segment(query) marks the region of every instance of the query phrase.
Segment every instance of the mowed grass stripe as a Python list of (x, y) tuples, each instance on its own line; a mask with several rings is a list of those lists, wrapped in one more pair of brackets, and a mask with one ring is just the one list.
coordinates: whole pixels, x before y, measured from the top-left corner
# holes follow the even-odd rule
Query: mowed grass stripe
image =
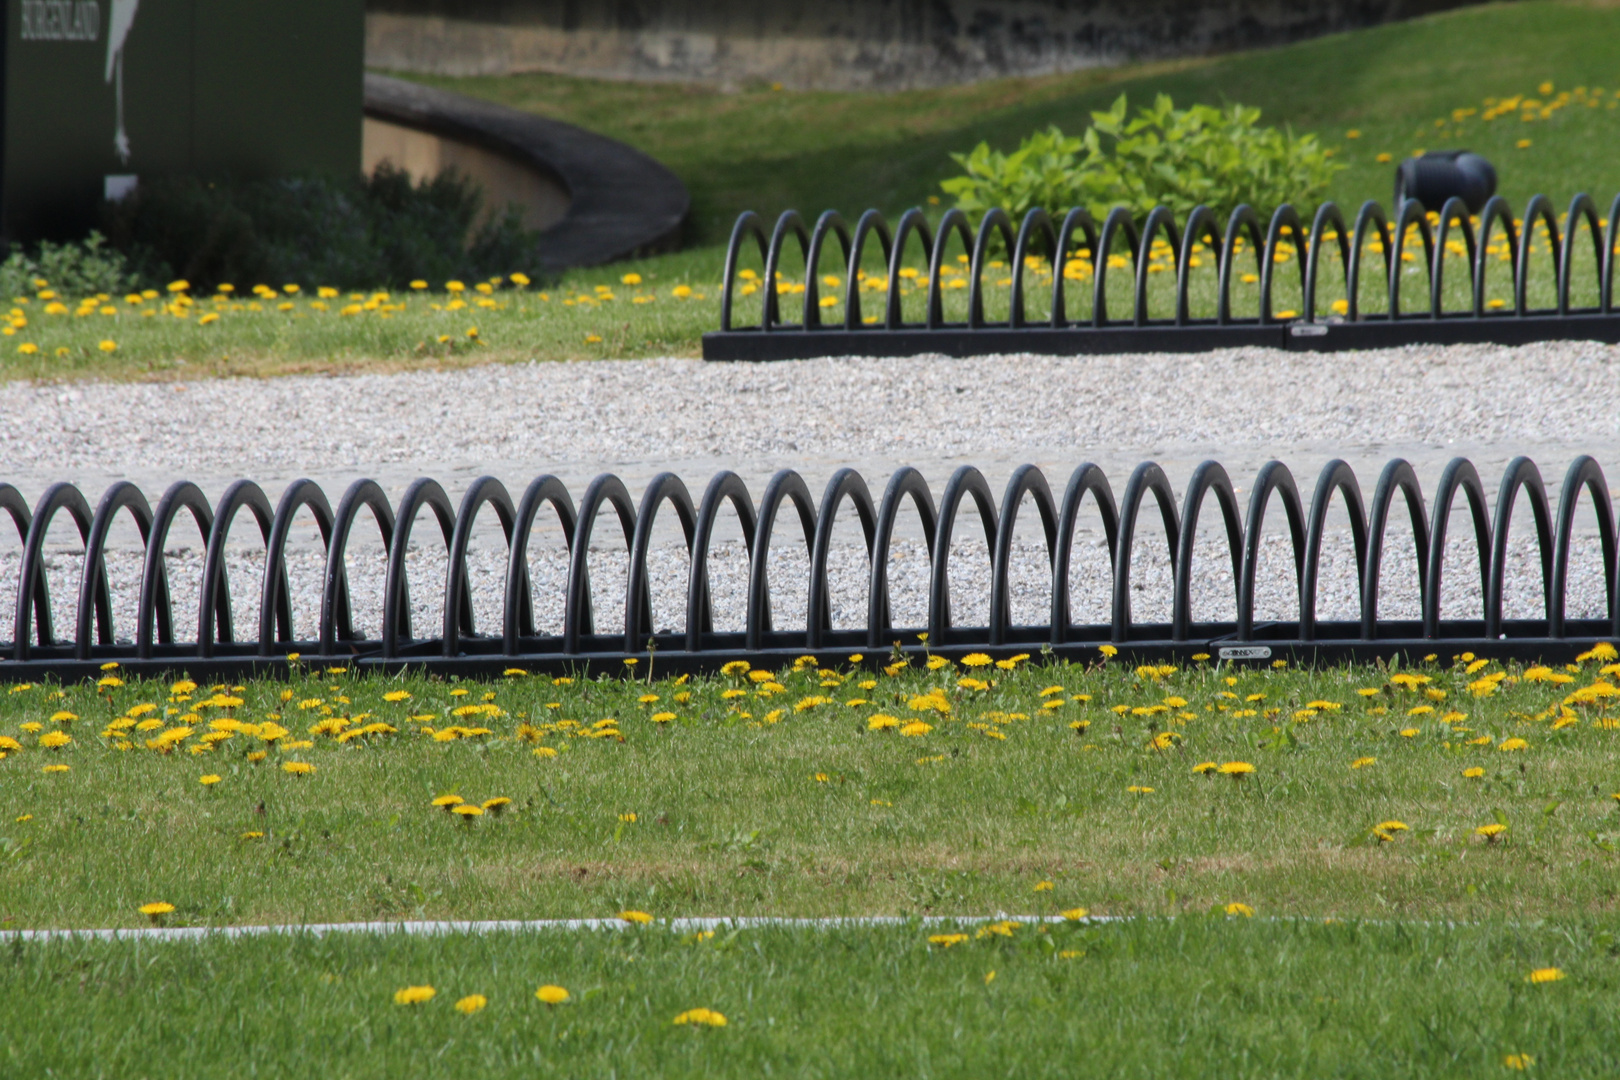
[[(356, 1078), (569, 1076), (1266, 1077), (1476, 1077), (1508, 1074), (1523, 1066), (1557, 1077), (1611, 1076), (1620, 1062), (1615, 1018), (1620, 992), (1613, 927), (1601, 919), (1467, 926), (1267, 921), (1223, 917), (1024, 927), (943, 945), (926, 928), (767, 929), (678, 934), (646, 927), (623, 934), (502, 934), (442, 937), (305, 936), (154, 944), (145, 942), (12, 943), (0, 974), (9, 1014), (0, 1043), (9, 1075), (78, 1077), (298, 1075)], [(724, 1026), (674, 1022), (699, 1008), (726, 1019)], [(565, 990), (567, 999), (549, 1006), (535, 996), (542, 986)]]

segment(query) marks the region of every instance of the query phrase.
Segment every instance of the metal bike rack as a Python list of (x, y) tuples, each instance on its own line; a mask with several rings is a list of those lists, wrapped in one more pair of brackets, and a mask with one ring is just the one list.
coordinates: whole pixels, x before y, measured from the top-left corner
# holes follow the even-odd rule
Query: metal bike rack
[[(1015, 470), (998, 504), (983, 474), (968, 465), (955, 470), (937, 499), (917, 469), (896, 470), (878, 498), (854, 469), (836, 471), (817, 504), (799, 473), (784, 469), (771, 478), (757, 503), (735, 473), (719, 472), (697, 500), (672, 472), (654, 477), (638, 505), (617, 476), (599, 475), (576, 502), (556, 476), (536, 477), (516, 498), (492, 476), (473, 481), (456, 508), (438, 482), (420, 478), (393, 504), (374, 480), (356, 481), (334, 506), (309, 479), (290, 484), (275, 507), (256, 483), (238, 480), (212, 506), (194, 483), (176, 482), (154, 506), (127, 481), (110, 486), (94, 511), (75, 486), (53, 484), (31, 510), (15, 487), (0, 483), (0, 502), (22, 540), (13, 635), (0, 660), (0, 681), (86, 679), (114, 661), (130, 676), (186, 671), (197, 677), (287, 673), (293, 652), (306, 664), (349, 664), (360, 670), (494, 676), (512, 667), (555, 673), (623, 673), (628, 658), (664, 673), (713, 670), (736, 658), (769, 667), (809, 653), (826, 662), (889, 663), (894, 655), (1034, 654), (1093, 663), (1108, 644), (1126, 658), (1316, 663), (1461, 655), (1558, 661), (1620, 637), (1615, 521), (1608, 484), (1598, 463), (1583, 455), (1566, 471), (1555, 510), (1536, 464), (1521, 456), (1507, 466), (1492, 507), (1475, 466), (1460, 457), (1447, 466), (1428, 505), (1411, 464), (1397, 459), (1382, 469), (1369, 505), (1350, 466), (1336, 459), (1321, 471), (1307, 505), (1287, 466), (1273, 460), (1258, 471), (1243, 511), (1226, 470), (1211, 460), (1194, 470), (1178, 506), (1167, 474), (1152, 462), (1136, 467), (1119, 496), (1096, 464), (1079, 464), (1058, 491), (1034, 465)], [(678, 519), (690, 558), (683, 631), (654, 634), (647, 567), (654, 522), (667, 502)], [(750, 561), (745, 630), (714, 631), (707, 566), (714, 524), (729, 502), (742, 529)], [(959, 627), (952, 619), (948, 559), (959, 512), (970, 502), (992, 556), (988, 625)], [(1195, 622), (1190, 599), (1199, 518), (1210, 495), (1219, 508), (1235, 585), (1235, 622)], [(1070, 615), (1071, 548), (1083, 504), (1100, 519), (1111, 555), (1111, 618), (1102, 625), (1077, 625)], [(858, 517), (869, 559), (867, 616), (861, 629), (832, 628), (828, 560), (835, 517), (847, 507)], [(527, 552), (536, 514), (547, 505), (555, 511), (570, 552), (562, 633), (538, 635)], [(1027, 501), (1038, 513), (1053, 583), (1047, 623), (1013, 625), (1009, 582), (1015, 520)], [(931, 559), (926, 626), (892, 626), (889, 559), (896, 522), (908, 501), (919, 520)], [(1132, 618), (1130, 557), (1148, 500), (1162, 523), (1174, 580), (1171, 622), (1147, 625)], [(312, 514), (327, 547), (317, 638), (294, 641), (285, 548), (298, 513)], [(477, 631), (469, 596), (467, 551), (474, 524), (486, 507), (496, 514), (509, 548), (501, 627)], [(1350, 520), (1360, 594), (1358, 620), (1317, 620), (1318, 573), (1330, 506), (1336, 498)], [(354, 629), (345, 552), (364, 510), (388, 551), (380, 638), (364, 639)], [(414, 523), (429, 512), (448, 551), (441, 626), (417, 634), (411, 624), (406, 565)], [(1293, 621), (1256, 620), (1255, 589), (1263, 521), (1271, 505), (1282, 505), (1300, 606)], [(785, 508), (788, 533), (801, 535), (810, 562), (807, 619), (802, 629), (777, 629), (772, 620), (767, 565), (775, 524)], [(237, 640), (223, 555), (231, 525), (244, 510), (252, 515), (266, 551), (255, 634)], [(1388, 518), (1400, 503), (1409, 517), (1420, 576), (1421, 618), (1392, 620), (1379, 614), (1377, 599)], [(1474, 619), (1441, 618), (1442, 576), (1453, 501), (1460, 492), (1466, 502), (1478, 556), (1483, 607)], [(105, 554), (113, 520), (127, 513), (146, 543), (134, 640), (115, 641)], [(1569, 619), (1565, 604), (1577, 505), (1584, 491), (1597, 515), (1608, 609), (1603, 618)], [(616, 520), (630, 557), (622, 625), (599, 629), (592, 613), (588, 552), (600, 512)], [(205, 543), (194, 644), (176, 641), (165, 547), (181, 513), (189, 514)], [(1532, 512), (1545, 616), (1531, 621), (1503, 618), (1510, 521), (1521, 495)], [(46, 533), (60, 512), (69, 514), (85, 547), (71, 638), (59, 638), (44, 567)]]
[[(809, 227), (794, 210), (783, 213), (768, 236), (763, 221), (750, 211), (739, 217), (728, 244), (719, 330), (703, 335), (705, 360), (759, 361), (835, 356), (981, 355), (999, 353), (1078, 354), (1193, 351), (1250, 346), (1316, 351), (1480, 342), (1507, 344), (1552, 340), (1620, 341), (1620, 314), (1612, 309), (1613, 260), (1620, 218), (1618, 195), (1604, 224), (1591, 197), (1580, 193), (1570, 203), (1564, 237), (1552, 203), (1540, 194), (1528, 200), (1521, 230), (1504, 198), (1490, 198), (1475, 225), (1461, 199), (1450, 199), (1432, 222), (1419, 202), (1408, 199), (1391, 219), (1375, 201), (1364, 203), (1351, 226), (1333, 202), (1318, 207), (1307, 235), (1301, 214), (1285, 203), (1266, 224), (1245, 204), (1232, 212), (1223, 231), (1210, 208), (1197, 206), (1180, 229), (1169, 209), (1157, 207), (1141, 222), (1118, 207), (1100, 225), (1082, 208), (1058, 216), (1033, 208), (1017, 228), (1004, 210), (987, 211), (975, 233), (962, 210), (948, 210), (934, 230), (917, 208), (903, 213), (892, 231), (881, 214), (868, 210), (852, 228), (831, 210)], [(1170, 318), (1149, 318), (1149, 272), (1153, 243), (1160, 237), (1167, 241), (1175, 269), (1175, 315)], [(944, 252), (954, 236), (969, 256), (967, 321), (944, 320)], [(1532, 270), (1530, 234), (1536, 222), (1545, 226), (1557, 302), (1552, 308), (1529, 308), (1526, 289)], [(1587, 224), (1595, 260), (1599, 302), (1594, 308), (1570, 306), (1576, 228)], [(1135, 291), (1130, 319), (1108, 317), (1106, 260), (1121, 241), (1129, 254)], [(1445, 255), (1453, 231), (1461, 234), (1471, 281), (1470, 305), (1461, 311), (1444, 307)], [(1401, 311), (1402, 269), (1408, 232), (1417, 230), (1428, 287), (1426, 311)], [(763, 259), (757, 324), (736, 324), (740, 259), (751, 240)], [(903, 321), (899, 283), (908, 251), (916, 250), (927, 265), (926, 315), (922, 322)], [(1026, 318), (1026, 256), (1044, 252), (1053, 267), (1049, 318), (1035, 323)], [(1273, 301), (1280, 243), (1292, 245), (1304, 302), (1297, 317), (1278, 315)], [(1489, 307), (1485, 288), (1492, 232), (1498, 230), (1508, 250), (1514, 297), (1512, 306)], [(870, 323), (863, 318), (860, 273), (863, 255), (875, 238), (887, 269), (883, 308)], [(1190, 294), (1194, 247), (1203, 243), (1217, 261), (1218, 297), (1213, 311), (1194, 314)], [(1093, 268), (1089, 319), (1068, 319), (1065, 259), (1084, 250)], [(1362, 255), (1376, 238), (1388, 297), (1384, 312), (1361, 311)], [(777, 273), (789, 242), (796, 242), (806, 267), (799, 321), (778, 289)], [(986, 320), (984, 273), (997, 254), (1008, 260), (1009, 318)], [(1232, 314), (1232, 284), (1247, 263), (1240, 237), (1252, 253), (1259, 295), (1256, 317)], [(1343, 314), (1326, 314), (1318, 299), (1319, 271), (1337, 258), (1346, 284)], [(822, 320), (820, 276), (827, 268), (841, 271), (842, 315), (835, 323)], [(826, 249), (836, 240), (841, 261), (829, 268)]]

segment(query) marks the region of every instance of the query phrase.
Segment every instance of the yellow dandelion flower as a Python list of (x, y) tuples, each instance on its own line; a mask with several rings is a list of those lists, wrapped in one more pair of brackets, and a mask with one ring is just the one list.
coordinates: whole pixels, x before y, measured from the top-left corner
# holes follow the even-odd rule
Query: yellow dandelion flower
[(222, 777), (217, 774), (207, 774), (199, 777), (199, 782), (205, 786), (211, 786), (222, 782)]
[(399, 990), (394, 995), (395, 1004), (406, 1006), (421, 1004), (431, 1000), (436, 994), (435, 988), (429, 985), (407, 986)]
[(944, 948), (948, 948), (969, 941), (969, 935), (962, 933), (932, 935), (927, 939), (930, 943)]
[(725, 1016), (717, 1011), (701, 1007), (682, 1012), (674, 1018), (673, 1023), (679, 1025), (686, 1025), (716, 1027), (723, 1027), (727, 1025), (727, 1020)]
[(487, 1006), (487, 998), (480, 994), (473, 994), (462, 998), (455, 1003), (454, 1007), (458, 1012), (469, 1016), (481, 1010)]
[(174, 905), (170, 903), (161, 901), (144, 904), (137, 909), (139, 913), (155, 920), (176, 911)]
[(1241, 902), (1232, 902), (1225, 905), (1224, 911), (1229, 916), (1233, 916), (1252, 917), (1255, 913), (1253, 907)]
[(308, 775), (313, 773), (317, 770), (314, 765), (306, 762), (294, 761), (283, 762), (282, 768), (284, 772), (294, 775)]
[(549, 1006), (553, 1006), (567, 1002), (571, 996), (569, 990), (559, 985), (547, 984), (538, 988), (535, 995), (537, 999)]
[(618, 918), (628, 923), (639, 925), (645, 925), (653, 922), (653, 916), (645, 912), (631, 909), (619, 912)]

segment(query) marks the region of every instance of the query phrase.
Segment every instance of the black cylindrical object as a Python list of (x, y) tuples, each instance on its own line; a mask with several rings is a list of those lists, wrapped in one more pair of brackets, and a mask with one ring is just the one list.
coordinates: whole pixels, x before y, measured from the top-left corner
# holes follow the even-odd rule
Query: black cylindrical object
[(1450, 197), (1462, 198), (1470, 213), (1478, 214), (1496, 190), (1497, 182), (1495, 169), (1487, 159), (1469, 151), (1435, 151), (1401, 161), (1396, 170), (1394, 204), (1397, 209), (1408, 198), (1417, 199), (1428, 211), (1438, 211)]

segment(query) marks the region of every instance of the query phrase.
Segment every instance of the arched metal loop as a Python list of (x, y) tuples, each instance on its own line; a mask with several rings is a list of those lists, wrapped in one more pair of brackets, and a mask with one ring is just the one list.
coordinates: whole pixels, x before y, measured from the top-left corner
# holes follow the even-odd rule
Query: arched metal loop
[(734, 472), (722, 471), (712, 478), (700, 503), (689, 543), (689, 567), (686, 615), (686, 647), (691, 653), (702, 649), (702, 635), (713, 631), (713, 616), (707, 564), (712, 534), (719, 514), (726, 502), (732, 504), (751, 561), (755, 541), (756, 515), (745, 483)]
[(843, 258), (843, 264), (847, 266), (854, 261), (851, 235), (848, 226), (836, 211), (828, 210), (819, 217), (811, 235), (806, 257), (803, 312), (800, 323), (809, 330), (820, 326), (820, 263), (827, 236), (832, 235), (839, 241)]
[[(845, 330), (853, 330), (864, 326), (861, 310), (860, 292), (863, 275), (861, 264), (868, 237), (875, 234), (879, 240), (882, 259), (887, 267), (891, 259), (893, 244), (888, 226), (882, 215), (877, 210), (867, 210), (857, 222), (849, 248), (845, 288)], [(885, 278), (885, 290), (898, 296), (898, 288), (892, 278)]]
[(964, 498), (971, 498), (979, 515), (988, 551), (993, 554), (996, 549), (997, 513), (989, 486), (982, 474), (973, 466), (962, 466), (955, 470), (946, 484), (940, 500), (932, 559), (927, 623), (928, 643), (934, 646), (945, 644), (952, 624), (950, 605), (949, 566), (950, 545), (959, 508)]
[(1284, 203), (1275, 210), (1268, 227), (1264, 249), (1261, 257), (1260, 280), (1260, 304), (1259, 321), (1262, 325), (1272, 322), (1274, 318), (1272, 304), (1275, 268), (1278, 264), (1279, 247), (1284, 241), (1285, 234), (1291, 235), (1294, 251), (1291, 260), (1298, 268), (1302, 296), (1307, 286), (1306, 275), (1306, 257), (1308, 246), (1299, 215), (1291, 205)]
[(510, 548), (514, 540), (515, 510), (509, 494), (503, 484), (493, 476), (483, 476), (474, 480), (465, 493), (454, 520), (448, 551), (442, 631), (443, 656), (456, 656), (460, 650), (460, 637), (463, 632), (469, 636), (475, 633), (467, 565), (467, 554), (473, 526), (480, 510), (487, 504), (495, 509), (508, 547), (508, 567), (510, 573)]
[(1415, 551), (1420, 601), (1426, 608), (1427, 580), (1426, 568), (1429, 561), (1429, 532), (1427, 514), (1420, 485), (1414, 469), (1405, 459), (1394, 459), (1386, 465), (1377, 483), (1369, 514), (1367, 548), (1362, 567), (1363, 576), (1361, 592), (1361, 640), (1376, 641), (1378, 630), (1377, 604), (1383, 549), (1390, 510), (1397, 494), (1404, 498), (1408, 512)]
[(693, 554), (697, 513), (685, 484), (673, 472), (662, 472), (654, 477), (643, 496), (637, 516), (630, 551), (625, 608), (625, 652), (632, 653), (641, 651), (641, 640), (655, 631), (650, 598), (650, 584), (647, 568), (652, 531), (658, 511), (666, 500), (673, 505), (683, 531), (689, 560)]
[(891, 599), (889, 594), (888, 563), (894, 528), (905, 499), (910, 498), (918, 514), (930, 560), (936, 547), (937, 514), (930, 490), (919, 471), (909, 466), (897, 470), (891, 477), (879, 506), (873, 533), (870, 575), (868, 590), (867, 648), (880, 649), (887, 641), (892, 630)]
[(1166, 235), (1176, 278), (1180, 278), (1184, 264), (1180, 256), (1181, 240), (1176, 229), (1174, 217), (1168, 208), (1159, 205), (1150, 212), (1142, 227), (1138, 250), (1135, 256), (1135, 280), (1133, 314), (1133, 325), (1140, 327), (1148, 324), (1148, 282), (1153, 265), (1152, 247), (1156, 235), (1162, 230)]
[[(397, 508), (386, 573), (381, 642), (381, 653), (384, 658), (397, 657), (402, 642), (408, 642), (412, 637), (411, 613), (408, 598), (407, 560), (414, 523), (421, 510), (429, 508), (437, 519), (446, 549), (448, 575), (456, 572), (452, 557), (456, 520), (454, 511), (447, 495), (437, 481), (424, 477), (412, 482), (403, 494)], [(444, 615), (446, 624), (458, 619), (463, 632), (470, 634), (473, 630), (470, 604), (463, 590), (460, 603), (446, 608)]]
[(1057, 508), (1044, 475), (1035, 465), (1025, 464), (1015, 469), (1004, 491), (993, 545), (989, 621), (989, 645), (1005, 644), (1011, 619), (1010, 604), (1010, 580), (1014, 527), (1020, 506), (1026, 496), (1033, 498), (1041, 520), (1047, 552), (1049, 569), (1055, 565), (1058, 527)]
[(1091, 495), (1101, 517), (1111, 568), (1116, 564), (1119, 533), (1119, 514), (1106, 476), (1098, 466), (1085, 461), (1071, 473), (1059, 511), (1055, 558), (1053, 564), (1052, 603), (1050, 623), (1052, 645), (1062, 645), (1068, 640), (1072, 621), (1072, 607), (1069, 585), (1073, 541), (1080, 507), (1086, 495)]
[(1210, 491), (1215, 494), (1225, 524), (1235, 593), (1241, 619), (1241, 576), (1244, 554), (1243, 527), (1233, 486), (1224, 468), (1217, 462), (1205, 461), (1195, 468), (1184, 497), (1174, 570), (1174, 593), (1171, 640), (1188, 641), (1191, 625), (1191, 569), (1199, 518), (1204, 498)]
[[(1312, 223), (1309, 240), (1309, 250), (1306, 258), (1302, 313), (1305, 322), (1315, 321), (1321, 254), (1326, 244), (1324, 235), (1329, 226), (1333, 228), (1340, 260), (1342, 275), (1347, 284), (1350, 280), (1350, 270), (1353, 243), (1342, 214), (1334, 202), (1324, 202), (1318, 209)], [(1346, 300), (1346, 312), (1350, 308)]]
[(1109, 325), (1106, 297), (1106, 285), (1114, 238), (1122, 235), (1133, 264), (1139, 258), (1141, 240), (1133, 216), (1125, 207), (1116, 207), (1107, 216), (1100, 231), (1093, 257), (1093, 284), (1092, 327), (1099, 328)]
[(234, 641), (231, 602), (225, 565), (225, 544), (234, 519), (243, 508), (249, 510), (258, 524), (267, 555), (273, 527), (273, 513), (267, 497), (258, 485), (248, 480), (239, 480), (227, 488), (215, 510), (213, 523), (208, 537), (199, 602), (197, 641), (199, 658), (214, 656), (216, 642), (229, 643)]
[(807, 485), (797, 472), (784, 469), (774, 474), (763, 492), (757, 513), (750, 570), (745, 647), (754, 651), (763, 647), (764, 635), (771, 632), (773, 627), (769, 590), (769, 552), (776, 518), (783, 502), (790, 501), (799, 516), (807, 559), (813, 554), (817, 531), (816, 510)]
[[(385, 552), (391, 552), (395, 525), (394, 511), (380, 485), (370, 479), (360, 479), (350, 485), (334, 510), (325, 568), (319, 629), (318, 654), (323, 657), (334, 656), (338, 641), (351, 641), (355, 639), (346, 570), (347, 545), (354, 523), (362, 510), (370, 510)], [(399, 603), (408, 610), (408, 580), (397, 583), (400, 590)]]
[(806, 646), (813, 649), (821, 647), (826, 631), (831, 630), (831, 596), (828, 578), (828, 562), (836, 514), (846, 498), (854, 505), (862, 528), (869, 560), (869, 580), (875, 533), (875, 511), (871, 497), (863, 478), (855, 470), (846, 468), (835, 472), (824, 491), (816, 522), (811, 554), (807, 611)]
[(1114, 574), (1111, 627), (1111, 642), (1124, 643), (1131, 632), (1130, 565), (1136, 523), (1143, 499), (1151, 492), (1157, 502), (1166, 537), (1170, 566), (1174, 576), (1178, 562), (1178, 542), (1181, 529), (1173, 491), (1164, 472), (1156, 463), (1146, 462), (1137, 466), (1128, 481), (1121, 498), (1117, 540), (1112, 550)]
[(1243, 553), (1237, 600), (1237, 641), (1250, 641), (1253, 636), (1255, 591), (1263, 523), (1270, 496), (1274, 493), (1282, 500), (1288, 524), (1295, 571), (1296, 596), (1301, 598), (1300, 608), (1303, 613), (1304, 577), (1307, 549), (1304, 514), (1299, 493), (1290, 471), (1282, 462), (1274, 460), (1263, 465), (1253, 485), (1245, 524)]
[[(756, 239), (762, 264), (766, 259), (770, 244), (764, 229), (763, 221), (753, 211), (745, 211), (735, 224), (728, 243), (723, 275), (720, 317), (720, 325), (723, 332), (733, 331), (732, 316), (742, 251), (748, 239)], [(763, 331), (767, 326), (763, 321), (758, 329)]]
[[(604, 503), (611, 505), (618, 517), (628, 555), (633, 550), (636, 527), (636, 509), (625, 485), (616, 475), (604, 474), (595, 478), (587, 488), (580, 502), (570, 550), (570, 564), (564, 616), (563, 653), (571, 655), (580, 653), (586, 636), (594, 634), (594, 626), (589, 576), (589, 549), (598, 514)], [(628, 634), (633, 627), (627, 621), (624, 631)]]
[[(967, 260), (976, 248), (968, 217), (960, 209), (951, 208), (942, 218), (934, 238), (934, 244), (928, 270), (927, 286), (926, 329), (936, 330), (944, 326), (943, 298), (945, 257), (952, 234), (960, 237), (963, 247), (963, 258)], [(1004, 212), (997, 210), (986, 216), (988, 221), (992, 215), (1000, 215), (999, 221), (1005, 224), (1006, 218)], [(891, 278), (891, 284), (896, 284), (899, 278)], [(970, 291), (976, 291), (976, 286), (970, 285)]]
[(1063, 278), (1063, 254), (1058, 241), (1058, 234), (1045, 210), (1035, 207), (1027, 212), (1020, 226), (1011, 257), (1012, 290), (1009, 303), (1009, 325), (1015, 329), (1026, 327), (1026, 261), (1032, 257), (1032, 248), (1037, 240), (1044, 240), (1053, 269), (1054, 285)]
[(1490, 575), (1491, 545), (1491, 526), (1489, 521), (1484, 487), (1475, 468), (1467, 459), (1455, 458), (1446, 466), (1438, 485), (1431, 514), (1427, 558), (1422, 570), (1424, 576), (1423, 605), (1424, 637), (1431, 639), (1438, 638), (1442, 598), (1442, 581), (1448, 524), (1455, 493), (1460, 489), (1465, 493), (1472, 519), (1480, 574), (1481, 596), (1489, 607), (1487, 584)]
[[(333, 512), (322, 489), (310, 479), (298, 479), (285, 490), (278, 504), (266, 545), (265, 567), (261, 585), (258, 656), (270, 657), (273, 642), (290, 643), (294, 638), (289, 579), (286, 570), (286, 549), (294, 519), (300, 510), (308, 509), (315, 518), (324, 548), (329, 549), (333, 539)], [(347, 612), (348, 601), (345, 595), (340, 603)]]
[(1239, 273), (1235, 265), (1239, 248), (1245, 235), (1256, 261), (1257, 280), (1266, 273), (1263, 261), (1266, 246), (1259, 219), (1253, 208), (1246, 204), (1241, 204), (1233, 210), (1229, 218), (1221, 248), (1218, 288), (1219, 292), (1216, 321), (1221, 325), (1228, 325), (1234, 321), (1231, 311), (1231, 291), (1233, 275)]
[(1591, 456), (1581, 455), (1572, 462), (1565, 475), (1560, 494), (1550, 582), (1547, 600), (1548, 638), (1563, 639), (1566, 628), (1567, 586), (1573, 543), (1575, 515), (1582, 490), (1587, 492), (1596, 517), (1600, 540), (1607, 610), (1612, 621), (1620, 615), (1616, 602), (1616, 527), (1608, 486), (1601, 468)]
[[(90, 660), (92, 653), (92, 632), (101, 645), (111, 645), (114, 640), (109, 587), (107, 583), (104, 553), (110, 529), (119, 511), (128, 510), (138, 529), (144, 549), (149, 539), (152, 522), (152, 511), (143, 493), (129, 481), (117, 481), (107, 489), (96, 509), (86, 541), (79, 597), (77, 628), (75, 639), (75, 659)], [(22, 519), (12, 514), (26, 536), (26, 505)]]
[(1505, 471), (1498, 493), (1495, 520), (1491, 528), (1493, 542), (1490, 549), (1488, 576), (1481, 582), (1485, 601), (1485, 635), (1490, 637), (1500, 633), (1509, 536), (1512, 514), (1518, 493), (1522, 490), (1529, 499), (1533, 516), (1542, 578), (1543, 611), (1550, 616), (1552, 608), (1553, 576), (1555, 556), (1550, 509), (1541, 475), (1533, 461), (1520, 455), (1512, 460)]
[(1206, 243), (1218, 269), (1221, 261), (1223, 248), (1218, 218), (1208, 206), (1200, 204), (1190, 212), (1181, 241), (1181, 249), (1177, 264), (1176, 312), (1175, 321), (1178, 326), (1190, 325), (1191, 319), (1191, 304), (1190, 300), (1191, 272), (1196, 262), (1202, 262), (1194, 250), (1201, 241)]
[(513, 528), (509, 542), (509, 557), (503, 618), (503, 656), (518, 656), (520, 638), (537, 634), (533, 613), (533, 602), (527, 552), (536, 517), (543, 506), (549, 505), (558, 518), (564, 541), (571, 556), (577, 519), (572, 499), (565, 485), (555, 475), (543, 474), (530, 482), (515, 509)]
[(1466, 265), (1470, 274), (1470, 292), (1475, 295), (1479, 292), (1477, 277), (1479, 267), (1477, 259), (1475, 235), (1466, 204), (1455, 195), (1444, 203), (1438, 217), (1437, 228), (1430, 267), (1430, 291), (1431, 318), (1438, 320), (1444, 317), (1444, 294), (1443, 285), (1448, 233), (1453, 224), (1462, 232), (1465, 246)]
[(1335, 459), (1326, 464), (1319, 475), (1313, 494), (1306, 531), (1306, 547), (1299, 587), (1300, 617), (1300, 639), (1309, 642), (1316, 640), (1316, 606), (1321, 555), (1327, 522), (1327, 516), (1333, 495), (1339, 493), (1350, 521), (1356, 564), (1356, 582), (1359, 593), (1365, 586), (1365, 570), (1367, 561), (1368, 529), (1361, 492), (1352, 468), (1341, 460)]
[[(149, 659), (153, 655), (154, 633), (159, 644), (173, 644), (173, 622), (168, 590), (165, 551), (171, 526), (181, 510), (190, 512), (206, 546), (213, 528), (213, 511), (206, 497), (196, 485), (186, 480), (170, 485), (153, 512), (153, 521), (147, 540), (140, 597), (137, 609), (137, 659)], [(40, 524), (40, 511), (36, 510), (35, 525)]]
[(66, 509), (72, 518), (88, 551), (88, 541), (93, 518), (88, 504), (76, 487), (65, 483), (51, 485), (42, 495), (30, 515), (23, 506), (21, 516), (15, 504), (6, 506), (20, 530), (26, 526), (21, 567), (18, 578), (14, 627), (14, 658), (22, 662), (30, 657), (29, 623), (34, 622), (37, 645), (50, 646), (55, 644), (51, 604), (45, 573), (44, 541), (57, 512)]

